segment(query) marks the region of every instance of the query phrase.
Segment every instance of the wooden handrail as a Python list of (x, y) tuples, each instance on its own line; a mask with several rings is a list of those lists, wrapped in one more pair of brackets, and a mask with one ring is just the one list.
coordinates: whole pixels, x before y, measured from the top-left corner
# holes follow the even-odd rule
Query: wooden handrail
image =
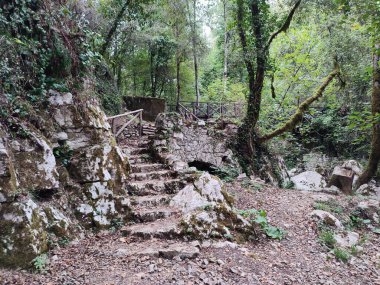
[(107, 117), (107, 120), (115, 119), (118, 118), (134, 114), (144, 111), (143, 109), (139, 109), (139, 110), (129, 112), (121, 114), (115, 116)]
[[(144, 110), (142, 109), (138, 109), (140, 110), (137, 110), (118, 115), (106, 118), (108, 119), (106, 120), (111, 120), (112, 130), (115, 134), (116, 131), (115, 138), (116, 136), (116, 138), (130, 125), (138, 118), (139, 120), (139, 135), (142, 136), (143, 128), (142, 120), (143, 121), (142, 115)], [(114, 120), (118, 118), (129, 116), (132, 116), (130, 115), (135, 115), (123, 125), (122, 126), (117, 132), (114, 125)]]
[(197, 120), (199, 120), (199, 118), (194, 114), (192, 114), (194, 113), (190, 111), (184, 106), (180, 103), (179, 102), (179, 106), (184, 109), (184, 110), (190, 114)]

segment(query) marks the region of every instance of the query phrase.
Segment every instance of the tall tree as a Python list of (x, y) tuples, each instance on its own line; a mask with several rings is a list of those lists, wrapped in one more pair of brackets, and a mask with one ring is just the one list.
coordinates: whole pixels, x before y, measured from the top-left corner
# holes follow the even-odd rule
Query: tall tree
[(372, 96), (371, 102), (372, 110), (372, 115), (374, 119), (372, 134), (371, 151), (367, 167), (363, 174), (359, 177), (357, 185), (358, 186), (362, 185), (369, 182), (373, 176), (375, 176), (380, 160), (380, 63), (380, 44), (376, 44), (375, 47), (373, 59), (373, 73)]
[[(279, 34), (286, 32), (289, 28), (295, 13), (299, 7), (302, 0), (297, 0), (287, 16), (285, 20), (275, 32), (271, 33), (273, 29), (269, 23), (269, 5), (266, 0), (253, 0), (249, 1), (243, 0), (237, 0), (237, 26), (248, 77), (249, 90), (247, 112), (242, 124), (238, 131), (237, 142), (237, 147), (241, 155), (242, 163), (248, 166), (248, 172), (253, 164), (257, 148), (261, 142), (265, 141), (277, 135), (290, 130), (297, 124), (305, 111), (313, 102), (322, 96), (324, 90), (339, 73), (337, 68), (328, 76), (326, 80), (315, 94), (301, 104), (299, 110), (281, 130), (277, 131), (266, 137), (260, 138), (256, 130), (260, 114), (263, 88), (266, 72), (268, 68), (269, 54), (269, 50), (272, 43)], [(251, 31), (253, 39), (247, 37), (247, 31)], [(251, 59), (254, 54), (254, 60)]]
[(186, 0), (187, 4), (188, 16), (188, 21), (191, 28), (191, 35), (192, 51), (193, 55), (194, 71), (194, 78), (195, 76), (194, 85), (195, 89), (196, 105), (200, 104), (199, 103), (200, 96), (199, 83), (199, 75), (198, 56), (197, 31), (198, 27), (197, 22), (197, 0)]

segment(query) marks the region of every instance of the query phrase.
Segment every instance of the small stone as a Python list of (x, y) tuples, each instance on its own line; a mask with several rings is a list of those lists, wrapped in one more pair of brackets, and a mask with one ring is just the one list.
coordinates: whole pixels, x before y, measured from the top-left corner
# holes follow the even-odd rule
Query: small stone
[(148, 272), (150, 273), (154, 273), (157, 269), (157, 268), (156, 264), (151, 264), (150, 263)]

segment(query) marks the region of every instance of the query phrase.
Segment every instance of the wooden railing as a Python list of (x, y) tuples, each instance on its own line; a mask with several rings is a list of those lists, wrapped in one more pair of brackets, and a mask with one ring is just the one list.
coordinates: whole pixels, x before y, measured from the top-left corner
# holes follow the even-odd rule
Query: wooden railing
[[(113, 133), (114, 133), (116, 138), (120, 136), (126, 129), (126, 128), (130, 126), (137, 120), (138, 120), (138, 126), (137, 124), (139, 136), (142, 136), (143, 128), (142, 120), (143, 109), (138, 109), (140, 110), (133, 111), (118, 115), (110, 117), (107, 118), (111, 125)], [(120, 121), (121, 123), (126, 116), (127, 119), (124, 124), (120, 126)]]
[(200, 119), (207, 119), (220, 117), (235, 118), (241, 118), (244, 114), (245, 108), (245, 104), (241, 103), (227, 103), (205, 102), (198, 102), (200, 103), (183, 101), (178, 105), (178, 109), (176, 105), (168, 105), (167, 108), (169, 112), (178, 112), (188, 119)]

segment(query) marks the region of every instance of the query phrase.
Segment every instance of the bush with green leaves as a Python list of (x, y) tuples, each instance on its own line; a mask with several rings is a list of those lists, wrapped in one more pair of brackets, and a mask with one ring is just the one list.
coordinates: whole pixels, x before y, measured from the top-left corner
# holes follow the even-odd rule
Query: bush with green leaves
[(47, 272), (48, 258), (47, 254), (41, 254), (32, 260), (32, 265), (35, 271), (43, 274)]
[(248, 219), (252, 222), (258, 224), (268, 237), (273, 239), (282, 240), (284, 237), (286, 233), (285, 231), (278, 227), (273, 226), (269, 224), (266, 211), (264, 210), (248, 209), (250, 210), (243, 210), (239, 211), (239, 214)]

